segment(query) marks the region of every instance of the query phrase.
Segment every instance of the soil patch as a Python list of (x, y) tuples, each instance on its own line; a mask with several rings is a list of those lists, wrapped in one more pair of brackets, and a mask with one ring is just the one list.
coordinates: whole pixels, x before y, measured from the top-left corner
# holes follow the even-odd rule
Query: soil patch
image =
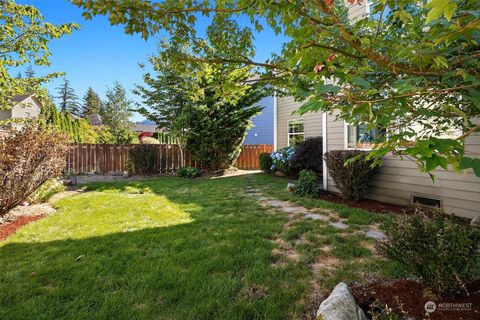
[(19, 217), (12, 221), (8, 223), (0, 225), (0, 240), (4, 240), (5, 239), (14, 233), (23, 226), (29, 223), (40, 219), (46, 216), (47, 215), (41, 214), (43, 215), (29, 216), (23, 216)]
[(347, 205), (348, 207), (363, 209), (367, 211), (381, 213), (414, 213), (414, 208), (407, 207), (391, 204), (369, 199), (365, 199), (358, 201), (349, 201), (341, 198), (338, 194), (329, 193), (327, 194), (323, 194), (318, 197), (321, 199), (330, 202)]
[[(366, 313), (371, 310), (379, 311), (375, 301), (379, 301), (381, 306), (387, 305), (392, 311), (398, 315), (415, 319), (449, 320), (453, 319), (466, 320), (476, 320), (480, 319), (480, 280), (470, 283), (467, 287), (470, 295), (469, 296), (464, 292), (452, 298), (446, 298), (436, 297), (420, 283), (408, 280), (392, 280), (388, 281), (378, 281), (365, 285), (352, 287), (352, 292), (358, 304)], [(433, 301), (437, 309), (426, 316), (425, 306), (428, 301)]]

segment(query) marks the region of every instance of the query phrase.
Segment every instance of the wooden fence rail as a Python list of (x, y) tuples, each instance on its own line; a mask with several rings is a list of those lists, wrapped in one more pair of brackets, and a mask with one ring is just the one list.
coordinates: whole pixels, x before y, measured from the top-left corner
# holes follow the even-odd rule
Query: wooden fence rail
[[(125, 165), (128, 158), (129, 150), (136, 145), (130, 144), (72, 144), (67, 160), (66, 171), (76, 174), (83, 173), (122, 173), (127, 170)], [(155, 148), (155, 168), (157, 172), (166, 173), (173, 172), (181, 167), (180, 152), (178, 145), (157, 144), (159, 145), (150, 145)], [(244, 145), (235, 165), (240, 169), (247, 170), (260, 169), (259, 158), (260, 152), (273, 152), (273, 146), (269, 145)], [(198, 166), (187, 151), (185, 157), (186, 166)]]

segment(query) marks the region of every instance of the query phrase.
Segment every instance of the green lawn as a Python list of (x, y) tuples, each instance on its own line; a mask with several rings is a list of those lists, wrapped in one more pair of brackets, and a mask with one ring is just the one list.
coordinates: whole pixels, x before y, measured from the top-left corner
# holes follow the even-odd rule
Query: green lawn
[[(396, 266), (372, 255), (371, 246), (372, 242), (356, 231), (368, 224), (383, 222), (387, 217), (314, 200), (297, 198), (286, 191), (286, 180), (259, 174), (208, 180), (190, 180), (170, 178), (136, 182), (99, 183), (87, 185), (88, 192), (59, 200), (55, 204), (58, 210), (55, 214), (26, 226), (6, 241), (0, 242), (0, 319), (278, 319), (307, 318), (316, 305), (316, 294), (326, 293), (339, 281), (357, 281), (379, 275), (394, 276), (400, 272)], [(245, 185), (255, 186), (268, 196), (291, 201), (312, 208), (318, 207), (335, 211), (350, 227), (345, 230), (334, 229), (325, 222), (292, 217), (278, 210), (263, 207), (246, 192)]]

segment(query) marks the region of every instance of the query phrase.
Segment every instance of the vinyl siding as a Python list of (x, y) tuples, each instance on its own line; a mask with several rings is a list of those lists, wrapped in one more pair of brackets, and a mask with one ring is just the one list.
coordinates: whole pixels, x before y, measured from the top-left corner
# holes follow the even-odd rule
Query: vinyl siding
[[(468, 218), (480, 216), (480, 179), (470, 170), (465, 173), (457, 173), (440, 169), (433, 172), (436, 178), (432, 181), (428, 174), (420, 172), (415, 163), (409, 160), (404, 160), (390, 155), (385, 157), (384, 163), (379, 172), (373, 179), (367, 197), (379, 201), (407, 206), (411, 204), (411, 195), (416, 194), (441, 198), (444, 211)], [(328, 115), (327, 120), (327, 150), (345, 149), (345, 140), (344, 125), (343, 121), (336, 121), (333, 115)], [(480, 135), (474, 135), (466, 139), (465, 144), (466, 153), (471, 157), (480, 157)], [(339, 192), (329, 175), (328, 182), (329, 191)]]
[(354, 3), (356, 4), (351, 5), (347, 3), (348, 9), (348, 14), (350, 19), (353, 20), (360, 18), (366, 14), (367, 14), (368, 9), (368, 5), (367, 0), (365, 0), (360, 4)]
[(248, 132), (245, 140), (243, 144), (268, 144), (273, 145), (274, 141), (274, 96), (269, 96), (262, 99), (258, 104), (264, 108), (260, 114), (252, 118), (253, 126)]
[(292, 115), (292, 112), (296, 111), (303, 103), (295, 101), (293, 97), (278, 97), (277, 104), (277, 149), (285, 148), (288, 144), (288, 120), (304, 119), (304, 123), (305, 137), (322, 136), (322, 114), (310, 112), (301, 116), (297, 114)]
[(7, 120), (11, 118), (11, 110), (0, 110), (0, 120)]

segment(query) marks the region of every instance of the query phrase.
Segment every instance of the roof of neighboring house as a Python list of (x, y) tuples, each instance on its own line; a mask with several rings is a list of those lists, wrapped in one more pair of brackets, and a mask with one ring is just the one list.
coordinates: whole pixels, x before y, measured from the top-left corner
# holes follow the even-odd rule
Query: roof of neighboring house
[(136, 132), (158, 132), (156, 125), (148, 125), (139, 123), (135, 123), (134, 129), (132, 129)]
[(32, 95), (18, 95), (14, 96), (11, 100), (14, 102), (21, 102), (25, 100), (31, 96)]
[(92, 114), (88, 116), (89, 118), (90, 124), (93, 126), (101, 126), (102, 124), (102, 119), (100, 115), (98, 114)]
[(15, 102), (15, 106), (19, 104), (27, 99), (31, 97), (34, 101), (40, 108), (41, 104), (40, 101), (36, 98), (34, 94), (26, 94), (24, 95), (17, 95), (11, 98), (11, 101)]

